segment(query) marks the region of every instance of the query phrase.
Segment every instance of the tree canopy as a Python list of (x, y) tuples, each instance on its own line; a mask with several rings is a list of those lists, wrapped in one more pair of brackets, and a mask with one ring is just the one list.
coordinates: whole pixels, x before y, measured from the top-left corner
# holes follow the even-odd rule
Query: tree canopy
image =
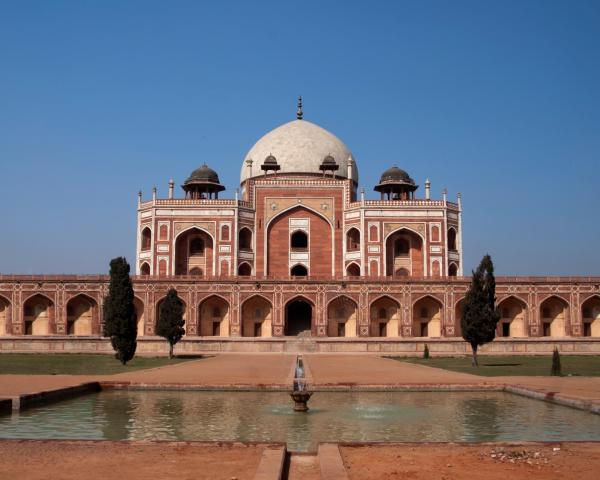
[(104, 335), (110, 338), (112, 346), (115, 351), (115, 357), (125, 364), (134, 357), (137, 345), (137, 319), (134, 304), (134, 293), (131, 279), (129, 275), (130, 267), (125, 258), (119, 257), (110, 261), (110, 276), (109, 291), (104, 301)]
[(477, 268), (472, 274), (472, 282), (464, 300), (461, 322), (462, 337), (471, 345), (473, 356), (473, 365), (477, 365), (477, 351), (478, 347), (494, 340), (498, 321), (500, 317), (495, 304), (495, 282), (493, 261), (489, 255), (485, 255)]
[(184, 326), (185, 322), (183, 318), (184, 306), (175, 289), (171, 288), (168, 292), (166, 297), (159, 307), (159, 316), (156, 327), (156, 334), (165, 338), (169, 343), (169, 358), (173, 357), (173, 346), (180, 341), (185, 332)]

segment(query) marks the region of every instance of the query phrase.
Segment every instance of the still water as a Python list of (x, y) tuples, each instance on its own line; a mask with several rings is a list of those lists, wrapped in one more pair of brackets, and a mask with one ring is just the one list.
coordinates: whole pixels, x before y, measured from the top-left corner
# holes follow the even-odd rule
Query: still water
[(0, 438), (171, 440), (285, 442), (290, 450), (301, 451), (314, 450), (319, 442), (445, 441), (584, 440), (600, 440), (600, 416), (557, 405), (499, 392), (371, 392), (315, 393), (309, 403), (310, 411), (306, 414), (293, 412), (291, 399), (287, 393), (272, 392), (107, 391), (0, 417)]

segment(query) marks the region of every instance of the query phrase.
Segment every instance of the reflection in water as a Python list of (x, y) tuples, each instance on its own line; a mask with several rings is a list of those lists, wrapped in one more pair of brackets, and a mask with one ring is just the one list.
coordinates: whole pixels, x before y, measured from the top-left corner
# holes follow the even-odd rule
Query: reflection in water
[(311, 410), (304, 414), (295, 413), (287, 392), (108, 391), (22, 412), (18, 415), (0, 416), (0, 438), (76, 438), (145, 440), (256, 441), (286, 442), (291, 450), (314, 450), (319, 442), (388, 441), (433, 441), (600, 440), (600, 416), (556, 405), (499, 392), (383, 392), (315, 393), (311, 401)]
[(115, 440), (128, 439), (131, 426), (130, 423), (135, 416), (135, 410), (134, 399), (129, 396), (115, 396), (112, 402), (103, 402), (100, 396), (94, 396), (93, 410), (98, 410), (103, 419), (101, 423), (101, 428), (104, 439)]
[[(499, 400), (486, 398), (470, 398), (459, 402), (457, 406), (457, 417), (462, 419), (462, 424), (465, 430), (463, 439), (467, 441), (496, 441), (502, 430), (503, 417), (501, 419), (501, 413), (502, 405), (500, 405)], [(505, 404), (504, 407), (511, 408)], [(511, 421), (507, 417), (506, 421)]]

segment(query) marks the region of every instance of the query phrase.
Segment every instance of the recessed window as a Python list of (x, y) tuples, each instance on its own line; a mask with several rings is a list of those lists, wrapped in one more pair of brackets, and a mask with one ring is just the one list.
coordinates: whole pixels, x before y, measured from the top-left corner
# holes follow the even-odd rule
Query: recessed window
[(147, 227), (142, 230), (141, 247), (142, 250), (149, 250), (151, 247), (151, 233), (150, 229)]
[(409, 255), (410, 245), (407, 239), (402, 238), (395, 241), (395, 252), (396, 256), (407, 256)]
[(456, 243), (456, 231), (452, 228), (451, 227), (448, 231), (448, 249), (451, 251), (455, 251), (457, 250)]
[(306, 267), (302, 265), (295, 265), (291, 270), (291, 276), (296, 277), (300, 277), (307, 276), (308, 274)]
[(204, 242), (202, 238), (198, 237), (194, 238), (190, 241), (190, 256), (203, 256), (204, 254)]
[(295, 231), (291, 236), (290, 243), (291, 249), (296, 250), (306, 250), (308, 247), (308, 237), (306, 233), (302, 231)]

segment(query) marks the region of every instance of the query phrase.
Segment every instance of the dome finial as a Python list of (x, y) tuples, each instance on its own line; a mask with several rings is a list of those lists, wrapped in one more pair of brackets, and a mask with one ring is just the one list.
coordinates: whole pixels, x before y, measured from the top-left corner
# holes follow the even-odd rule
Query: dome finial
[(297, 118), (298, 120), (302, 120), (303, 118), (302, 99), (302, 97), (300, 96), (298, 97), (297, 114)]

